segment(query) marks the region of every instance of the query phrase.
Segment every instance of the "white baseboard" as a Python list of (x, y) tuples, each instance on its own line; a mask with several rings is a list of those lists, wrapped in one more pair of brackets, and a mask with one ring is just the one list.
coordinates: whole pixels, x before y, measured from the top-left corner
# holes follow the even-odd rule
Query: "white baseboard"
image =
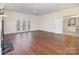
[(38, 30), (27, 30), (29, 31), (24, 31), (14, 32), (8, 33), (4, 33), (4, 35), (11, 34), (21, 33), (25, 32), (36, 31)]
[(79, 37), (79, 34), (73, 34), (65, 33), (55, 32), (44, 30), (40, 30), (43, 31), (49, 32), (57, 34), (67, 35)]
[[(40, 31), (44, 31), (53, 33), (58, 34), (67, 35), (79, 37), (79, 35), (78, 34), (74, 34), (64, 33), (51, 31), (44, 30), (40, 30)], [(5, 33), (5, 35), (8, 34), (12, 34), (25, 32), (34, 31), (39, 31), (37, 30), (28, 30), (30, 31), (25, 31), (12, 33)]]
[(72, 34), (68, 33), (64, 33), (62, 34), (72, 36), (79, 37), (79, 34)]
[(64, 34), (60, 32), (49, 31), (45, 30), (41, 30), (39, 31), (44, 31), (53, 33), (60, 34)]

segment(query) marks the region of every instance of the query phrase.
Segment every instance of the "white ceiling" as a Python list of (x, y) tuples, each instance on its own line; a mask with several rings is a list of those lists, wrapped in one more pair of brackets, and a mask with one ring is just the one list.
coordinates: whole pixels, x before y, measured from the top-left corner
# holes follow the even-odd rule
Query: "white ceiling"
[(58, 11), (70, 8), (79, 7), (79, 3), (5, 3), (4, 6), (5, 4), (5, 8), (11, 10), (25, 13), (37, 15), (41, 15), (49, 13)]

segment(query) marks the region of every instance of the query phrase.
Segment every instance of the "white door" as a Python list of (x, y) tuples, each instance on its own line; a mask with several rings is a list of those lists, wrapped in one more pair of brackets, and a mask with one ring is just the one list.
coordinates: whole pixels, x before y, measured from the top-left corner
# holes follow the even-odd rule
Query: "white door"
[(31, 25), (30, 27), (30, 21), (26, 20), (17, 20), (17, 32), (23, 32), (30, 31), (31, 27), (30, 29)]

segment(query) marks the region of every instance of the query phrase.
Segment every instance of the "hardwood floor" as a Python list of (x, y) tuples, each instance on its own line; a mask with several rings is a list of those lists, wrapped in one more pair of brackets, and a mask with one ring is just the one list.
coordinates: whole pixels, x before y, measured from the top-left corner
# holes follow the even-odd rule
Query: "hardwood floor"
[(5, 35), (4, 39), (5, 38), (6, 39), (10, 39), (12, 42), (14, 47), (14, 51), (7, 53), (7, 55), (61, 55), (70, 54), (74, 54), (78, 55), (79, 53), (79, 37), (68, 36), (64, 35), (51, 33), (43, 31), (35, 31), (31, 32), (21, 33), (15, 34), (11, 34)]

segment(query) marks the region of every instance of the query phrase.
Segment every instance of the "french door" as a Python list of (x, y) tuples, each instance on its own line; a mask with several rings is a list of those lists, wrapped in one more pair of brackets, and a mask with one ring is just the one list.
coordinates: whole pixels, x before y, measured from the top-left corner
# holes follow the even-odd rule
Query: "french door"
[(30, 31), (31, 27), (30, 25), (30, 21), (24, 20), (17, 20), (17, 32), (21, 32)]

